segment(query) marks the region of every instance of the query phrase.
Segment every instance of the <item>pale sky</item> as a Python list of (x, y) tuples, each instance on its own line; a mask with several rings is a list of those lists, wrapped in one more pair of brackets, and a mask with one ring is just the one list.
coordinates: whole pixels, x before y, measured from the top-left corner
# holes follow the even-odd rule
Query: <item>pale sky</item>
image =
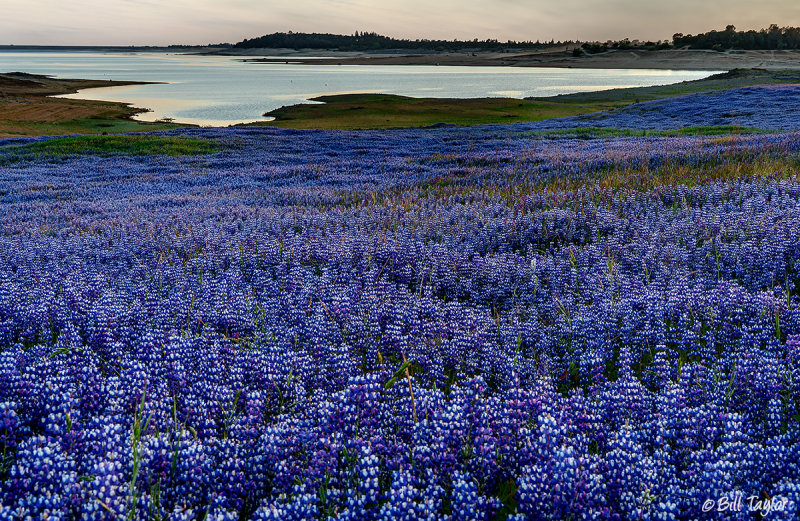
[(733, 24), (740, 29), (758, 29), (776, 23), (782, 26), (800, 26), (800, 1), (794, 0), (387, 0), (1, 0), (0, 44), (105, 45), (146, 45), (230, 43), (278, 31), (352, 33), (356, 31), (370, 31), (401, 38), (459, 39), (548, 40), (667, 39), (674, 33), (699, 33)]

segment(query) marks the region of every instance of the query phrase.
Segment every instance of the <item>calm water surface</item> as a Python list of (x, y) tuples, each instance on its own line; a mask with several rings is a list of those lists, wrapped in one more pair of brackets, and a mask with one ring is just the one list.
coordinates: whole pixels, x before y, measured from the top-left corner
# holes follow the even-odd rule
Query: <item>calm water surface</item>
[(707, 71), (673, 71), (667, 70), (522, 68), (506, 67), (310, 65), (242, 62), (240, 58), (224, 56), (192, 56), (161, 53), (53, 52), (24, 51), (20, 52), (0, 52), (0, 72), (18, 71), (74, 78), (165, 82), (160, 84), (90, 89), (69, 97), (123, 102), (152, 110), (136, 117), (147, 122), (169, 117), (181, 122), (205, 125), (224, 125), (269, 119), (262, 116), (264, 112), (287, 105), (305, 102), (312, 97), (328, 94), (377, 92), (419, 97), (515, 97), (542, 96), (625, 87), (660, 85), (702, 78), (714, 73)]

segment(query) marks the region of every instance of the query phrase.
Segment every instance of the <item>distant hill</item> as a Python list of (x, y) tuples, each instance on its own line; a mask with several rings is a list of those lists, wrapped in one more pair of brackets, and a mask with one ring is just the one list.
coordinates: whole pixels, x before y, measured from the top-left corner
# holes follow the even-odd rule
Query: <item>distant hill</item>
[(570, 44), (575, 42), (527, 42), (510, 41), (502, 42), (494, 39), (465, 41), (455, 40), (433, 40), (421, 39), (413, 40), (392, 38), (375, 33), (357, 32), (353, 35), (341, 35), (326, 33), (295, 33), (290, 31), (274, 33), (251, 39), (246, 39), (234, 45), (235, 48), (279, 48), (302, 49), (322, 49), (344, 51), (365, 51), (399, 49), (407, 49), (437, 51), (472, 49), (481, 50), (501, 50), (510, 48), (519, 49), (535, 49), (544, 48), (554, 45)]
[[(504, 42), (495, 39), (477, 40), (460, 40), (398, 39), (371, 32), (357, 32), (352, 35), (343, 35), (327, 33), (297, 33), (289, 31), (270, 34), (237, 42), (233, 47), (242, 49), (255, 48), (321, 49), (343, 51), (374, 51), (400, 49), (423, 51), (457, 51), (461, 50), (498, 51), (509, 49), (540, 49), (558, 45), (571, 45), (583, 43), (581, 50), (591, 54), (616, 49), (645, 48), (649, 50), (658, 50), (672, 47), (669, 42), (632, 42), (627, 39), (616, 42), (601, 42), (551, 41), (547, 42), (517, 41), (511, 40)], [(710, 49), (723, 51), (727, 49), (764, 50), (800, 50), (800, 27), (781, 27), (774, 24), (767, 28), (759, 30), (737, 31), (733, 25), (728, 25), (724, 31), (714, 30), (696, 35), (677, 33), (673, 36), (673, 47), (689, 47), (693, 49)], [(580, 55), (580, 49), (576, 48), (575, 54)]]

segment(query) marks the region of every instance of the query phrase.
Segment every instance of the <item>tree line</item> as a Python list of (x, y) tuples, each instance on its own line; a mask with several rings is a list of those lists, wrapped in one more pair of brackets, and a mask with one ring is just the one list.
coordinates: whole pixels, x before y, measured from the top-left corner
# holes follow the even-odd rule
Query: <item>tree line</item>
[(312, 33), (278, 32), (238, 42), (233, 47), (242, 48), (326, 49), (344, 51), (365, 51), (399, 49), (436, 51), (455, 51), (469, 49), (488, 51), (500, 51), (508, 49), (540, 49), (554, 46), (575, 45), (574, 54), (579, 55), (584, 52), (591, 54), (613, 50), (641, 49), (656, 50), (685, 47), (696, 49), (711, 49), (721, 51), (727, 49), (764, 50), (800, 49), (800, 27), (783, 27), (773, 24), (768, 28), (759, 30), (737, 31), (735, 25), (729, 25), (722, 31), (714, 30), (696, 35), (677, 33), (673, 35), (672, 45), (667, 41), (632, 42), (626, 39), (615, 42), (584, 42), (578, 47), (579, 42), (571, 41), (499, 41), (495, 39), (467, 40), (398, 39), (371, 32), (355, 32), (352, 36), (327, 33)]
[(235, 48), (279, 48), (302, 49), (327, 49), (343, 51), (361, 51), (399, 49), (406, 49), (440, 51), (453, 51), (473, 48), (483, 50), (526, 49), (537, 49), (557, 45), (567, 45), (576, 43), (571, 41), (557, 42), (552, 40), (548, 42), (532, 41), (519, 42), (511, 40), (504, 42), (495, 39), (477, 40), (459, 40), (399, 39), (380, 35), (374, 32), (356, 32), (352, 35), (341, 35), (326, 33), (296, 33), (290, 32), (279, 32), (241, 41), (235, 44)]
[(678, 47), (688, 46), (693, 49), (706, 49), (723, 50), (728, 49), (763, 50), (800, 49), (800, 27), (780, 27), (776, 24), (772, 24), (768, 28), (759, 30), (737, 31), (735, 25), (728, 25), (724, 31), (712, 31), (695, 35), (678, 33), (673, 36), (673, 46)]

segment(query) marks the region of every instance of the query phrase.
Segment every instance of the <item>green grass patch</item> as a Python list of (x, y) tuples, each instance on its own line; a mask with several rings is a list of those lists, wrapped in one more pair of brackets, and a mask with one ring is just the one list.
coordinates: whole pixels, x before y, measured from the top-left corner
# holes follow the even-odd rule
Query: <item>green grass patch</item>
[[(628, 88), (546, 97), (522, 99), (503, 98), (452, 99), (430, 98), (416, 98), (384, 94), (348, 94), (318, 97), (310, 100), (322, 103), (293, 105), (274, 110), (264, 115), (274, 117), (275, 121), (254, 123), (249, 125), (271, 126), (301, 129), (336, 129), (341, 130), (427, 127), (439, 124), (466, 126), (471, 125), (528, 122), (600, 112), (623, 107), (640, 102), (667, 98), (701, 92), (732, 89), (750, 85), (800, 83), (800, 71), (770, 71), (755, 69), (737, 69), (729, 72), (710, 76), (704, 79), (662, 86)], [(660, 135), (718, 135), (711, 132), (746, 133), (754, 130), (731, 127), (697, 127), (666, 133)], [(631, 130), (629, 134), (604, 132), (608, 135), (643, 135)]]
[(714, 136), (737, 135), (762, 134), (767, 133), (774, 133), (774, 131), (752, 127), (746, 127), (735, 125), (727, 125), (723, 126), (704, 126), (688, 127), (680, 129), (667, 131), (654, 132), (649, 135), (678, 136)]
[(188, 126), (179, 124), (166, 122), (143, 122), (115, 115), (104, 116), (100, 115), (59, 121), (12, 121), (0, 119), (0, 137), (53, 136), (76, 134), (108, 134), (170, 130)]
[(160, 155), (177, 156), (210, 154), (219, 151), (222, 147), (219, 142), (212, 140), (174, 136), (162, 136), (122, 134), (118, 135), (92, 135), (63, 137), (22, 145), (12, 145), (4, 147), (4, 151), (9, 152), (11, 156), (22, 158), (33, 157), (60, 157), (74, 155)]
[[(74, 120), (60, 124), (61, 133), (88, 134), (99, 134), (106, 133), (110, 134), (136, 132), (147, 132), (185, 128), (187, 125), (165, 122), (145, 122), (131, 119), (113, 118), (100, 117), (91, 117)], [(58, 135), (52, 133), (48, 135)]]
[(773, 133), (774, 131), (751, 127), (745, 127), (732, 125), (724, 126), (703, 126), (687, 127), (673, 130), (661, 131), (634, 129), (598, 127), (582, 127), (571, 129), (565, 129), (531, 132), (525, 134), (538, 137), (567, 138), (590, 139), (612, 137), (668, 137), (691, 136), (717, 136), (740, 135)]
[(384, 94), (346, 94), (320, 97), (311, 99), (323, 103), (301, 104), (279, 108), (264, 115), (274, 117), (275, 121), (252, 124), (291, 128), (336, 129), (340, 130), (427, 127), (443, 124), (462, 125), (497, 124), (550, 119), (613, 109), (623, 105), (616, 102), (609, 103), (601, 101), (582, 104), (569, 104), (546, 100), (527, 100), (508, 98), (449, 99), (433, 98), (416, 98)]

